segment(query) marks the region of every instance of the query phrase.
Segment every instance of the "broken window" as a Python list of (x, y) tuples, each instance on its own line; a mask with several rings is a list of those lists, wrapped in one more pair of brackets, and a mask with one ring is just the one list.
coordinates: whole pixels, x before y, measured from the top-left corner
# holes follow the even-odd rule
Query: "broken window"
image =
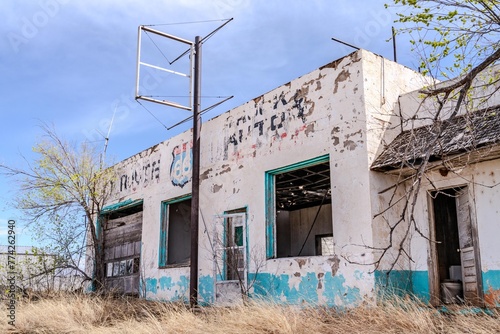
[(328, 256), (333, 256), (334, 254), (333, 239), (333, 235), (331, 234), (328, 234), (324, 235), (316, 235), (316, 253), (317, 255)]
[(267, 223), (267, 254), (268, 258), (275, 257), (333, 255), (333, 231), (332, 220), (330, 171), (329, 156), (323, 156), (311, 160), (280, 168), (266, 173)]
[(162, 203), (162, 221), (160, 235), (160, 252), (159, 263), (160, 267), (172, 265), (185, 265), (189, 264), (190, 256), (190, 245), (191, 235), (190, 231), (191, 221), (191, 197), (185, 197)]

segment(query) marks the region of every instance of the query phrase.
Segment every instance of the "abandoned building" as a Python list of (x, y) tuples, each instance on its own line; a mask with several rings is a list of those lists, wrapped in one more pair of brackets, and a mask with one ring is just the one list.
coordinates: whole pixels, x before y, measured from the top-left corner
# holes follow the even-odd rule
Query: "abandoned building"
[[(429, 79), (401, 65), (364, 50), (359, 50), (203, 123), (201, 133), (199, 266), (198, 295), (200, 303), (213, 304), (239, 301), (242, 293), (279, 302), (346, 306), (355, 305), (364, 299), (377, 299), (381, 292), (412, 293), (424, 301), (434, 304), (467, 300), (494, 305), (500, 304), (499, 187), (494, 187), (500, 181), (500, 109), (488, 105), (472, 116), (456, 115), (435, 145), (441, 149), (433, 152), (414, 207), (415, 222), (409, 228), (410, 237), (404, 242), (408, 256), (395, 258), (398, 248), (389, 249), (379, 263), (375, 265), (389, 239), (390, 229), (400, 218), (404, 209), (405, 192), (413, 182), (411, 176), (423, 153), (430, 125), (423, 120), (420, 124), (413, 113), (425, 111), (417, 90), (429, 84)], [(116, 174), (113, 198), (101, 213), (107, 287), (157, 300), (189, 300), (192, 132), (187, 131), (128, 158), (113, 167)], [(394, 240), (401, 239), (406, 230), (401, 223), (394, 231)], [(473, 139), (470, 129), (478, 129)], [(451, 297), (446, 293), (457, 290)]]

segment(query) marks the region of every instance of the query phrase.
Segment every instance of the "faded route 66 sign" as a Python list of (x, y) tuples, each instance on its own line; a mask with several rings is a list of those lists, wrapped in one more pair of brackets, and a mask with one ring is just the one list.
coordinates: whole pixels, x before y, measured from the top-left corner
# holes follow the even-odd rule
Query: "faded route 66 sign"
[(192, 172), (192, 142), (186, 143), (176, 146), (172, 151), (173, 159), (170, 171), (171, 181), (174, 186), (178, 186), (182, 188), (186, 183), (190, 180)]

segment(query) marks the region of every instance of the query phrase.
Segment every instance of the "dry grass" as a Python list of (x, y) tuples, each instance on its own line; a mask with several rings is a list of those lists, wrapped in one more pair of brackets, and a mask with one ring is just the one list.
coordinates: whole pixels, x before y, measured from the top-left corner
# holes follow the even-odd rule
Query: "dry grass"
[(56, 295), (19, 303), (16, 316), (16, 327), (14, 331), (4, 320), (0, 325), (0, 332), (29, 333), (427, 333), (500, 333), (500, 313), (495, 309), (488, 314), (480, 313), (476, 310), (462, 307), (451, 314), (444, 314), (434, 309), (413, 302), (396, 300), (377, 307), (361, 306), (357, 308), (341, 311), (317, 307), (301, 307), (282, 306), (271, 304), (255, 303), (245, 306), (230, 308), (207, 307), (198, 312), (194, 313), (183, 305), (124, 298), (103, 297), (84, 295)]

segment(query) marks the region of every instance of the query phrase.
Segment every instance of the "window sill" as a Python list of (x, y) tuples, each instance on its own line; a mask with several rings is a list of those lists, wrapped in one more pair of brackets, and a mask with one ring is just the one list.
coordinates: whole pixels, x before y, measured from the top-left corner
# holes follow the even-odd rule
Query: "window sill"
[(181, 268), (190, 267), (190, 263), (188, 261), (187, 263), (173, 264), (161, 266), (157, 267), (160, 269), (164, 269)]

